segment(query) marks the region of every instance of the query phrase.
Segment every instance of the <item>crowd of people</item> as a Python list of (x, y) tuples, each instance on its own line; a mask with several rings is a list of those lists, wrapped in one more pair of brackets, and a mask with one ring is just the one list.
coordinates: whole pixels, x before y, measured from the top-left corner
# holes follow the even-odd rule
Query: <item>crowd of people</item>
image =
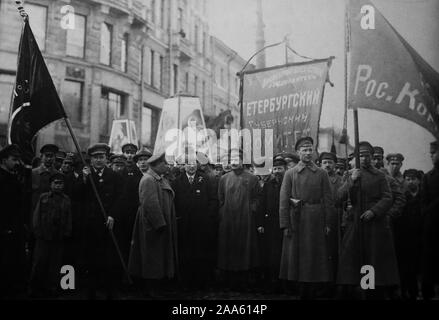
[[(345, 160), (330, 152), (321, 152), (315, 160), (316, 149), (310, 136), (298, 140), (293, 153), (283, 152), (274, 156), (273, 165), (269, 170), (261, 163), (254, 165), (244, 164), (241, 151), (223, 163), (210, 163), (206, 155), (184, 153), (170, 164), (164, 154), (154, 154), (133, 144), (124, 144), (121, 154), (110, 154), (109, 146), (102, 143), (94, 144), (83, 154), (65, 153), (53, 144), (43, 145), (30, 170), (22, 164), (20, 149), (15, 145), (7, 145), (0, 152), (0, 294), (2, 298), (31, 297), (54, 297), (64, 294), (60, 287), (61, 265), (74, 266), (76, 290), (84, 290), (86, 299), (96, 299), (101, 292), (109, 299), (118, 297), (121, 291), (134, 288), (146, 296), (159, 299), (169, 288), (181, 295), (194, 290), (220, 290), (253, 291), (294, 295), (304, 299), (434, 299), (439, 270), (439, 142), (431, 143), (432, 170), (427, 173), (414, 169), (401, 170), (405, 158), (400, 153), (385, 155), (383, 148), (362, 141), (358, 147), (359, 168), (355, 167), (355, 153)], [(369, 274), (362, 271), (368, 265)]]

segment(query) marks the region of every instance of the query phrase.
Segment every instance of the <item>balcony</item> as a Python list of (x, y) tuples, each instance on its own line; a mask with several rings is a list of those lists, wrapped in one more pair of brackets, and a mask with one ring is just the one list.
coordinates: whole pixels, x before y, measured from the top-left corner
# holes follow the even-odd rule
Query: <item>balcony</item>
[(180, 61), (185, 62), (183, 61), (188, 61), (192, 59), (194, 55), (193, 50), (192, 50), (190, 41), (185, 37), (182, 36), (182, 31), (178, 32), (180, 33), (175, 34), (173, 43), (172, 47), (173, 51), (178, 52)]

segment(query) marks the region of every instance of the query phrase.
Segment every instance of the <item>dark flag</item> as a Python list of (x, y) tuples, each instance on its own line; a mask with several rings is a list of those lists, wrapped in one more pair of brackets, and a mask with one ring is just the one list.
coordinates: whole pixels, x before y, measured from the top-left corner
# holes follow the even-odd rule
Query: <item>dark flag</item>
[(54, 121), (62, 118), (67, 117), (48, 70), (30, 27), (28, 20), (25, 20), (21, 36), (18, 55), (18, 59), (16, 79), (10, 110), (8, 136), (9, 142), (18, 144), (23, 153), (23, 161), (29, 165), (34, 155), (34, 151), (32, 145), (32, 141), (39, 130)]
[[(430, 132), (439, 139), (439, 75), (394, 28), (370, 1), (364, 0), (351, 0), (348, 7), (349, 21), (349, 38), (350, 68), (349, 107), (354, 108), (363, 108), (372, 109), (395, 115), (416, 123)], [(367, 22), (370, 15), (374, 16), (374, 29), (363, 30), (362, 23)], [(362, 14), (363, 10), (367, 12)]]

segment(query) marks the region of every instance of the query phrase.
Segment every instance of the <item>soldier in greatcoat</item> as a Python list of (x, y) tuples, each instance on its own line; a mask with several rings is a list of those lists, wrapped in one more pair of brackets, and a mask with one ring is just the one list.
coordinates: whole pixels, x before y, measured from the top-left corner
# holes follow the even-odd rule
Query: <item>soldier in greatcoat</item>
[(172, 279), (176, 277), (178, 273), (177, 227), (174, 200), (174, 193), (168, 181), (163, 177), (169, 169), (165, 157), (165, 153), (158, 155), (154, 155), (147, 160), (149, 168), (146, 174), (142, 178), (139, 185), (139, 205), (133, 231), (128, 267), (129, 271), (132, 275), (146, 280), (146, 293), (152, 297), (159, 297), (161, 292), (157, 292), (163, 279)]
[[(343, 238), (339, 263), (337, 280), (338, 284), (348, 286), (352, 289), (361, 285), (361, 280), (363, 276), (361, 272), (363, 266), (373, 266), (375, 290), (364, 290), (369, 298), (385, 298), (385, 293), (388, 287), (398, 285), (399, 278), (393, 238), (388, 217), (388, 213), (392, 205), (392, 195), (384, 173), (374, 167), (371, 162), (373, 147), (367, 142), (359, 142), (360, 168), (351, 170), (350, 174), (339, 189), (340, 197), (346, 199), (349, 191), (352, 204), (352, 209), (348, 212), (346, 232)], [(348, 293), (353, 294), (353, 290)]]
[(280, 193), (280, 228), (284, 230), (283, 246), (280, 269), (280, 278), (285, 280), (294, 281), (300, 283), (301, 298), (306, 299), (316, 298), (317, 290), (324, 286), (333, 282), (334, 278), (333, 264), (331, 258), (329, 242), (331, 230), (330, 225), (330, 219), (334, 207), (328, 175), (326, 171), (316, 166), (312, 160), (313, 150), (313, 138), (304, 136), (297, 141), (295, 147), (299, 154), (301, 161), (293, 168), (288, 170), (285, 174)]

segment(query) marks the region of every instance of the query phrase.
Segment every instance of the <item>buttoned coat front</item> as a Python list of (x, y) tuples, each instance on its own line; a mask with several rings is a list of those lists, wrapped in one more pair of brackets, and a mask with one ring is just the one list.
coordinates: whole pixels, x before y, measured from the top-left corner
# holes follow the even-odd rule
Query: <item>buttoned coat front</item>
[[(291, 228), (292, 236), (284, 235), (280, 271), (280, 279), (303, 282), (329, 282), (334, 280), (333, 269), (329, 244), (329, 234), (326, 230), (330, 223), (330, 217), (333, 212), (334, 204), (327, 172), (312, 163), (308, 165), (301, 161), (298, 165), (288, 170), (285, 174), (280, 193), (280, 203), (279, 216), (281, 229)], [(303, 205), (298, 208), (291, 206), (291, 198), (302, 201)]]

